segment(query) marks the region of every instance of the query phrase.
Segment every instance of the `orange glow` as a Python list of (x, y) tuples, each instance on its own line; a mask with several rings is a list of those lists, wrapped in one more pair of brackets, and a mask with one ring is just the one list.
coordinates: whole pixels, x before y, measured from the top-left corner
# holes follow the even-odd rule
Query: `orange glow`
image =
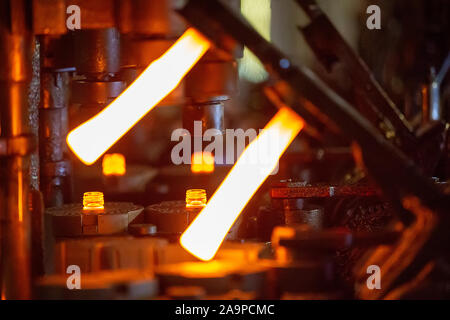
[(102, 211), (104, 208), (104, 197), (102, 192), (98, 192), (94, 191), (95, 192), (85, 192), (83, 196), (83, 210), (88, 211)]
[(164, 98), (175, 89), (186, 74), (206, 52), (210, 46), (209, 41), (193, 28), (189, 28), (161, 57), (152, 62), (136, 80), (118, 97), (108, 106), (95, 116), (70, 132), (67, 137), (68, 146), (84, 164), (91, 165), (118, 140), (126, 133), (144, 116)]
[(207, 198), (206, 194), (206, 190), (202, 189), (190, 189), (186, 191), (186, 208), (200, 208), (206, 206)]
[[(279, 159), (289, 145), (304, 126), (304, 120), (289, 108), (281, 108), (256, 139), (249, 144), (220, 186), (196, 218), (181, 236), (180, 241), (182, 247), (201, 260), (207, 261), (212, 259), (232, 226), (253, 195), (277, 166)], [(262, 154), (265, 160), (252, 165), (255, 158), (261, 159)]]
[(209, 173), (214, 172), (214, 156), (212, 153), (208, 152), (196, 152), (192, 155), (191, 164), (191, 172), (196, 173)]
[(123, 176), (126, 172), (126, 162), (125, 158), (122, 154), (118, 153), (115, 153), (111, 154), (106, 154), (103, 158), (102, 164), (103, 174), (106, 176), (114, 175), (117, 176)]
[(23, 220), (23, 199), (23, 173), (20, 169), (18, 172), (18, 208), (19, 218), (19, 222), (22, 222)]

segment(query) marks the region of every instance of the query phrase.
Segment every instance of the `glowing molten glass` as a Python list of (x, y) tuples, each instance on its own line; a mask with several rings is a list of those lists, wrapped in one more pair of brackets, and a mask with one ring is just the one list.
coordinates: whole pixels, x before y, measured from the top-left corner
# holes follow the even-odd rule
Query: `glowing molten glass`
[(67, 137), (68, 146), (86, 166), (92, 164), (118, 140), (126, 133), (144, 116), (173, 90), (177, 87), (179, 83), (187, 73), (205, 53), (210, 46), (209, 41), (193, 28), (189, 28), (161, 57), (151, 63), (135, 81), (118, 97), (108, 106), (95, 116), (70, 132)]
[(104, 208), (104, 197), (102, 192), (98, 192), (94, 191), (95, 192), (85, 192), (83, 196), (83, 210), (88, 210), (86, 211), (92, 210), (96, 211), (105, 209)]
[(214, 172), (214, 156), (212, 153), (208, 152), (196, 152), (192, 154), (191, 165), (191, 172), (196, 173), (209, 173)]
[(188, 189), (186, 192), (186, 208), (200, 208), (205, 206), (207, 201), (206, 190), (202, 189)]
[[(281, 108), (256, 139), (249, 144), (220, 186), (213, 195), (205, 207), (181, 236), (180, 243), (185, 249), (198, 258), (205, 261), (212, 259), (235, 221), (253, 195), (265, 180), (277, 166), (279, 159), (289, 145), (304, 126), (304, 120), (289, 108)], [(254, 159), (258, 159), (256, 165)]]
[(103, 158), (102, 164), (103, 174), (106, 176), (114, 175), (115, 176), (123, 176), (126, 172), (126, 162), (125, 158), (122, 154), (118, 153), (115, 153), (111, 154), (106, 154)]

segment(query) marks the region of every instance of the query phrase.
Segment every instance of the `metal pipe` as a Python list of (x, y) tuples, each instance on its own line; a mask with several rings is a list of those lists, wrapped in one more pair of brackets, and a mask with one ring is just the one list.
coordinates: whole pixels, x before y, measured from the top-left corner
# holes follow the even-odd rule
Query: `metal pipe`
[(30, 158), (29, 153), (32, 139), (30, 135), (29, 118), (28, 87), (31, 76), (32, 39), (27, 28), (26, 13), (26, 1), (22, 0), (2, 1), (0, 5), (0, 57), (2, 64), (0, 71), (0, 101), (1, 137), (7, 145), (6, 151), (1, 155), (0, 195), (1, 245), (1, 297), (7, 299), (26, 299), (30, 298), (31, 281), (30, 276), (30, 239), (31, 227), (28, 207)]
[(47, 35), (40, 38), (41, 62), (42, 69), (41, 80), (41, 98), (39, 110), (39, 147), (41, 179), (40, 189), (42, 190), (44, 197), (44, 202), (46, 207), (58, 206), (71, 201), (70, 161), (65, 156), (67, 149), (65, 138), (68, 132), (68, 111), (70, 87), (70, 68), (58, 68), (47, 61), (52, 59), (46, 56), (52, 57), (52, 47), (61, 45), (61, 41), (50, 39)]

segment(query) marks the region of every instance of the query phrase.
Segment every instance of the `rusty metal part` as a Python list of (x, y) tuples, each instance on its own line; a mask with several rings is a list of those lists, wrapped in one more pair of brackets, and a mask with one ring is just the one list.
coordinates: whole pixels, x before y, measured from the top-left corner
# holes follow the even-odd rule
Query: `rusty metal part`
[(67, 204), (62, 206), (49, 208), (46, 211), (46, 216), (52, 221), (53, 234), (57, 237), (73, 236), (96, 235), (106, 235), (126, 232), (129, 224), (143, 211), (143, 207), (135, 205), (131, 203), (123, 202), (105, 202), (103, 213), (90, 213), (83, 210), (82, 204)]
[(95, 273), (82, 273), (80, 280), (81, 284), (81, 288), (72, 290), (67, 287), (68, 275), (52, 275), (43, 277), (37, 282), (36, 289), (36, 294), (38, 299), (66, 299), (70, 300), (77, 299), (101, 300), (120, 299), (124, 300), (129, 299), (148, 299), (155, 298), (158, 293), (158, 284), (156, 279), (150, 274), (134, 270), (121, 270), (117, 271), (106, 271)]
[(281, 198), (324, 198), (337, 197), (360, 196), (378, 196), (382, 194), (378, 187), (367, 185), (358, 184), (352, 185), (342, 185), (316, 184), (311, 184), (307, 182), (281, 181), (281, 182), (274, 184), (271, 190), (271, 197), (276, 199)]
[(62, 160), (60, 161), (41, 161), (41, 165), (40, 169), (41, 175), (41, 181), (40, 188), (44, 195), (44, 202), (46, 207), (58, 206), (71, 201), (72, 197), (72, 167), (69, 160)]
[(61, 160), (63, 161), (50, 162), (46, 164), (41, 167), (41, 173), (46, 176), (49, 177), (66, 177), (71, 175), (71, 165), (69, 161), (67, 160)]
[(97, 29), (91, 30), (87, 29), (77, 30), (73, 32), (74, 47), (76, 51), (75, 58), (75, 65), (78, 74), (100, 74), (117, 73), (120, 68), (120, 39), (118, 31), (114, 28), (106, 28), (104, 29)]
[[(38, 119), (39, 115), (40, 87), (40, 60), (39, 45), (38, 41), (34, 41), (34, 48), (32, 58), (32, 75), (30, 83), (28, 92), (29, 112), (29, 116), (28, 120), (30, 127), (30, 134), (34, 136), (34, 137), (38, 137), (39, 131), (39, 123)], [(30, 188), (33, 190), (38, 190), (40, 181), (39, 182), (40, 177), (39, 158), (39, 151), (36, 147), (30, 156)]]
[(357, 197), (351, 197), (339, 199), (336, 203), (333, 204), (333, 210), (327, 217), (331, 225), (338, 225), (347, 227), (354, 231), (377, 231), (387, 226), (395, 217), (395, 213), (390, 203), (382, 201), (377, 197)]
[(260, 208), (257, 218), (257, 230), (258, 236), (262, 239), (269, 240), (273, 230), (276, 226), (304, 224), (309, 226), (312, 230), (321, 230), (324, 224), (324, 208), (320, 206), (312, 204), (306, 204), (304, 199), (291, 198), (293, 199), (272, 199), (272, 205), (267, 207)]
[(156, 225), (159, 234), (181, 234), (188, 226), (197, 215), (201, 209), (197, 208), (186, 208), (186, 205), (184, 201), (168, 201), (158, 204), (150, 205), (145, 208), (145, 222)]
[(41, 189), (44, 194), (44, 200), (46, 207), (58, 206), (70, 202), (72, 197), (71, 178), (70, 174), (71, 170), (71, 164), (66, 158), (67, 147), (65, 139), (68, 132), (68, 110), (70, 91), (70, 74), (55, 67), (51, 68), (51, 61), (47, 61), (47, 57), (52, 55), (53, 48), (48, 47), (63, 44), (57, 41), (51, 41), (41, 36), (41, 65), (46, 67), (42, 69), (41, 80), (41, 97), (39, 115), (39, 138), (41, 182)]
[[(70, 76), (68, 72), (61, 72), (57, 69), (49, 70), (47, 69), (41, 76), (42, 87), (41, 98), (41, 109), (60, 109), (67, 108), (69, 101), (69, 92), (68, 90), (70, 82)], [(46, 59), (44, 57), (47, 53), (45, 49), (45, 44), (41, 44), (42, 55), (42, 59)]]
[[(0, 216), (1, 226), (0, 235), (1, 239), (0, 258), (0, 279), (1, 295), (6, 299), (29, 299), (31, 292), (31, 271), (30, 267), (31, 259), (31, 220), (28, 201), (30, 186), (30, 155), (13, 155), (5, 158), (0, 158)], [(31, 81), (32, 71), (33, 42), (31, 37), (30, 22), (27, 18), (28, 2), (20, 0), (14, 1), (1, 1), (0, 6), (0, 59), (2, 63), (0, 70), (0, 123), (2, 139), (16, 139), (32, 133), (29, 123), (30, 109), (28, 100), (28, 87)]]

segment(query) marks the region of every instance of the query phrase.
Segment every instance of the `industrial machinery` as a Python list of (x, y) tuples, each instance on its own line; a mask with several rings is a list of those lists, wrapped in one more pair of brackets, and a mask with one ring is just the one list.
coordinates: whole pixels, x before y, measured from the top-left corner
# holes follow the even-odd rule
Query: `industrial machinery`
[(1, 299), (155, 299), (162, 300), (261, 299), (307, 300), (312, 299), (450, 299), (450, 157), (449, 129), (450, 3), (445, 0), (389, 1), (281, 0), (0, 0), (0, 277)]

